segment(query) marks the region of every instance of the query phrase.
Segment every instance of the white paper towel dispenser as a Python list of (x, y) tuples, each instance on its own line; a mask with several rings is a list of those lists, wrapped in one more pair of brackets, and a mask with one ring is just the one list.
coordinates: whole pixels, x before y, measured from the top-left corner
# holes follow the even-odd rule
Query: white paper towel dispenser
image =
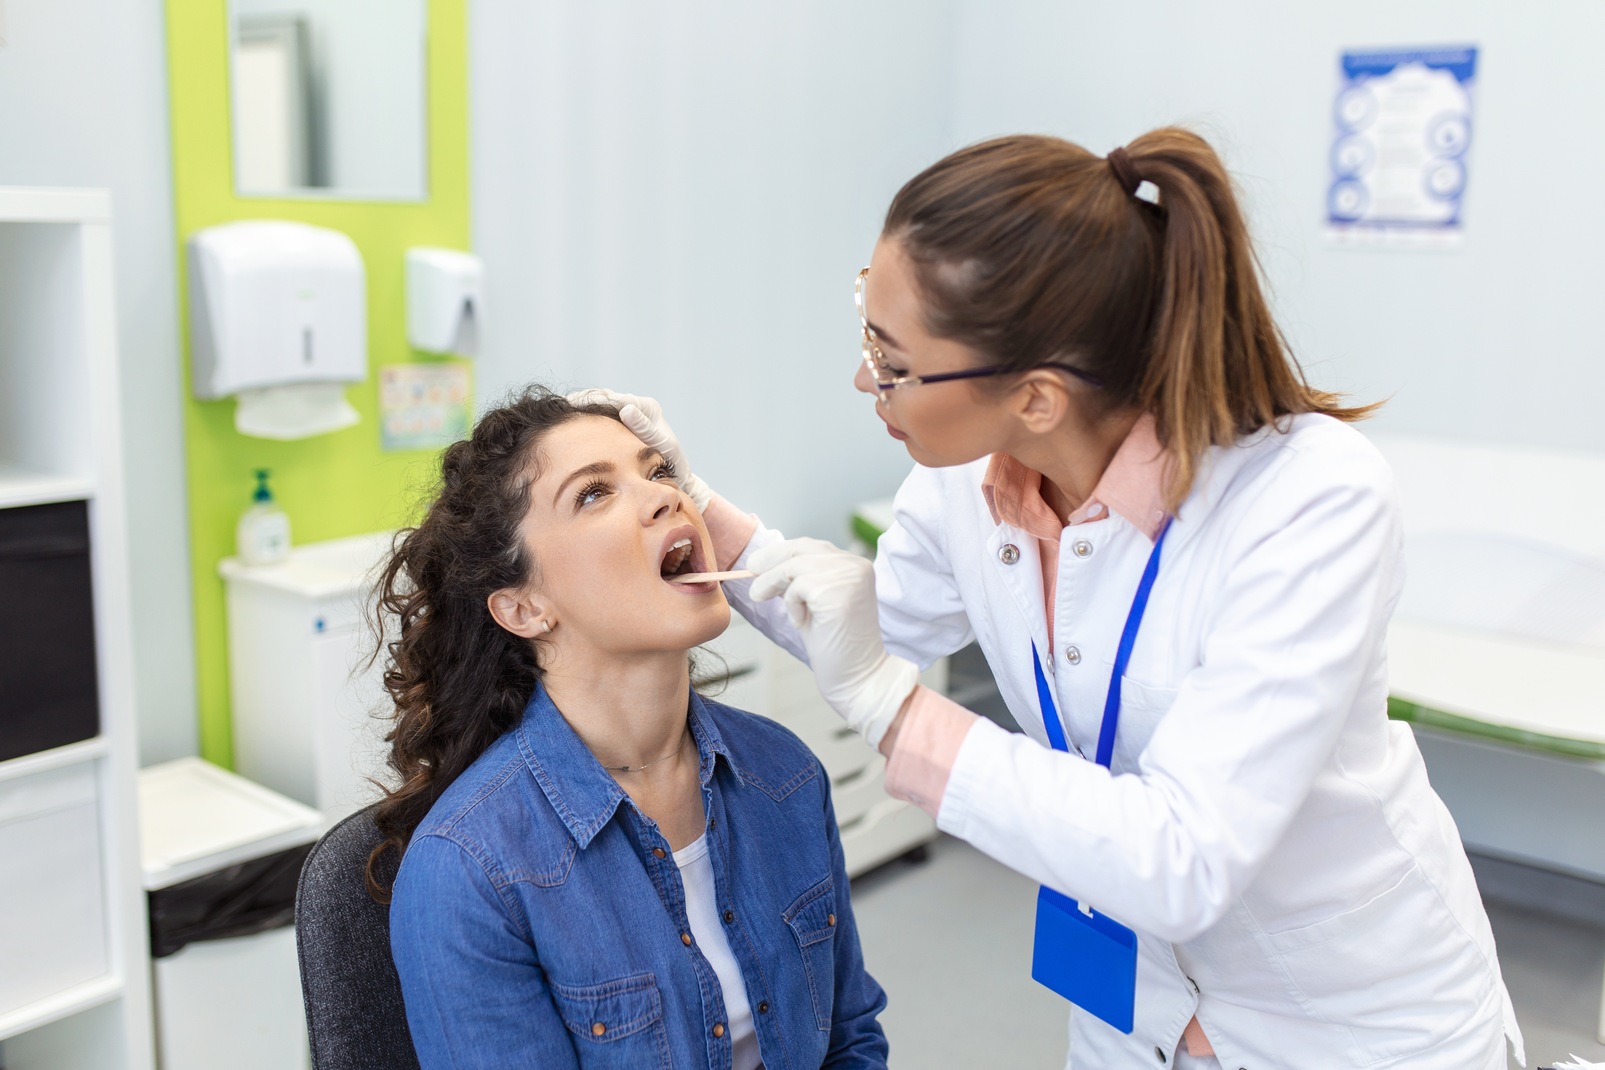
[(189, 239), (190, 307), (194, 393), (201, 400), (237, 395), (236, 428), (245, 434), (284, 440), (331, 432), (358, 422), (358, 415), (345, 399), (343, 385), (366, 378), (367, 354), (364, 262), (351, 238), (337, 231), (289, 221), (241, 221), (200, 230)]
[(483, 311), (483, 269), (479, 258), (469, 253), (440, 248), (417, 247), (407, 250), (406, 257), (408, 339), (414, 348), (428, 352), (473, 356), (478, 355)]

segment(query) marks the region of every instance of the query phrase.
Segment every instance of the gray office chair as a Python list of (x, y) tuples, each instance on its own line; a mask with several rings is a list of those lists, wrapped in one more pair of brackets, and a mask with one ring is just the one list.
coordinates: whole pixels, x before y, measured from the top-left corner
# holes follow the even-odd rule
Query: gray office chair
[[(390, 952), (388, 907), (374, 901), (367, 893), (363, 871), (370, 853), (382, 838), (372, 819), (372, 806), (347, 817), (324, 834), (309, 854), (298, 883), (295, 915), (300, 974), (314, 1070), (417, 1070), (419, 1065), (406, 1020), (399, 979)], [(385, 884), (394, 880), (397, 859), (387, 853), (377, 874)]]

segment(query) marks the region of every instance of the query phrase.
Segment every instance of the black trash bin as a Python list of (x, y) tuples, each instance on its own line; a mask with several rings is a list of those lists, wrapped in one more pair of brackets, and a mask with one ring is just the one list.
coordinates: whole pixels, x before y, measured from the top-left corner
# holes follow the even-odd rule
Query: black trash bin
[(293, 925), (296, 887), (301, 869), (313, 845), (306, 844), (226, 867), (174, 885), (148, 892), (152, 958), (157, 959), (172, 955), (193, 941), (214, 940), (251, 935)]
[(156, 1028), (163, 1070), (292, 1070), (309, 1065), (293, 925), (297, 877), (324, 824), (321, 813), (197, 758), (183, 758), (140, 771), (141, 851), (148, 902)]

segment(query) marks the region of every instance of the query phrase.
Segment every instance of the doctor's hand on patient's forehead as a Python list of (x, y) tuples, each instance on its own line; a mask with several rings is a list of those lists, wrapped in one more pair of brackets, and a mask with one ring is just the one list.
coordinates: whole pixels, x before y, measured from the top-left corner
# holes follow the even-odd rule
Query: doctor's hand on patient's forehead
[(661, 405), (654, 398), (613, 391), (606, 388), (590, 388), (569, 393), (566, 398), (574, 405), (607, 405), (619, 410), (621, 420), (644, 444), (658, 450), (674, 469), (676, 481), (700, 511), (705, 511), (713, 494), (710, 487), (694, 474), (680, 442), (663, 415)]

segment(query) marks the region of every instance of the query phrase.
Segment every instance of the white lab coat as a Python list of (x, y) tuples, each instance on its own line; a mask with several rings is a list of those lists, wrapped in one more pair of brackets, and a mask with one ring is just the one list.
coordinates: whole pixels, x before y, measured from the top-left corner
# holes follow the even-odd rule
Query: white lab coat
[[(938, 825), (1025, 875), (1096, 907), (1139, 933), (1135, 1031), (1127, 1037), (1084, 1012), (1071, 1012), (1071, 1061), (1077, 1068), (1165, 1067), (1195, 1013), (1226, 1070), (1405, 1068), (1413, 1070), (1504, 1070), (1504, 1033), (1522, 1047), (1485, 913), (1452, 818), (1431, 788), (1410, 728), (1387, 720), (1386, 627), (1403, 582), (1399, 507), (1387, 464), (1356, 430), (1313, 414), (1210, 451), (1172, 526), (1127, 674), (1111, 771), (1092, 762), (1117, 644), (1152, 541), (1118, 514), (1067, 530), (1057, 570), (1055, 649), (1049, 654), (1037, 542), (1023, 530), (995, 524), (979, 489), (987, 461), (946, 469), (915, 468), (896, 497), (894, 526), (881, 538), (875, 567), (882, 628), (889, 650), (923, 665), (978, 640), (1024, 737), (982, 720), (965, 737), (939, 810)], [(770, 637), (800, 655), (801, 645), (778, 600), (754, 605), (740, 583), (725, 585), (736, 607)], [(1073, 753), (1048, 748), (1032, 669), (1032, 643), (1043, 653)], [(760, 527), (746, 553), (783, 537)]]

